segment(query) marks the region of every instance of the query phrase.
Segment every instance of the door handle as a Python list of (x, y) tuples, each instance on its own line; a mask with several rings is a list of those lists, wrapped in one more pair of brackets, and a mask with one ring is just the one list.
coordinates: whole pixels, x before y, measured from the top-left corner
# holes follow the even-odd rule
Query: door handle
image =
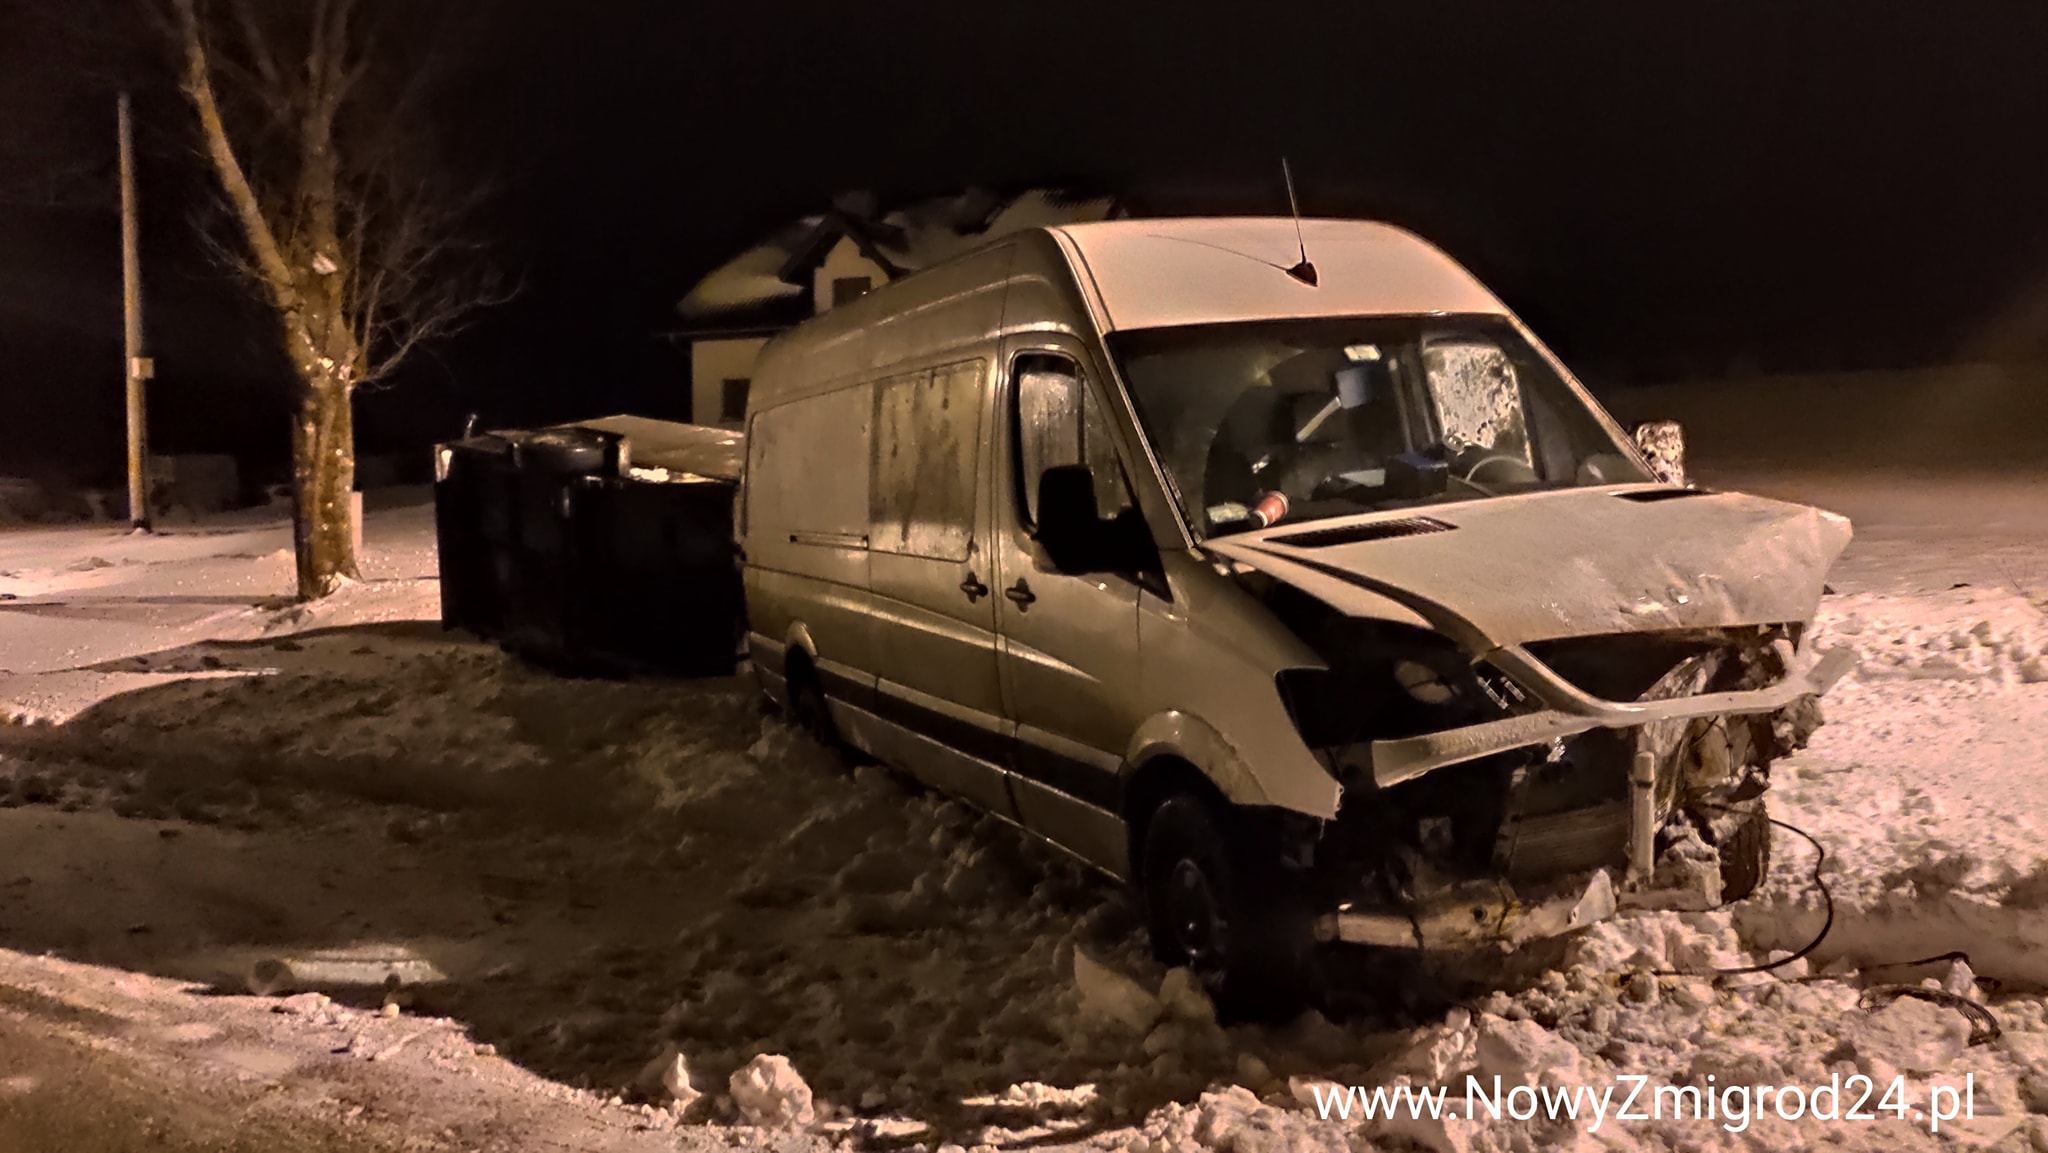
[(1005, 592), (1005, 596), (1018, 606), (1021, 612), (1037, 599), (1024, 579), (1020, 578), (1016, 584)]
[(959, 587), (971, 603), (988, 594), (989, 590), (987, 586), (981, 582), (973, 571), (969, 570)]

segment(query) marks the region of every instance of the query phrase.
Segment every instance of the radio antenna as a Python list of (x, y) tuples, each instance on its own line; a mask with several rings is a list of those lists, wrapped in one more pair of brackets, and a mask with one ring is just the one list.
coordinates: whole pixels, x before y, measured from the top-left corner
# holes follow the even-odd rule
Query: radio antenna
[(1286, 186), (1292, 215), (1296, 226), (1300, 260), (1296, 265), (1286, 270), (1289, 276), (1312, 288), (1318, 285), (1319, 279), (1316, 267), (1308, 260), (1303, 233), (1301, 216), (1289, 165), (1287, 160), (1283, 155), (1282, 160), (1283, 176)]

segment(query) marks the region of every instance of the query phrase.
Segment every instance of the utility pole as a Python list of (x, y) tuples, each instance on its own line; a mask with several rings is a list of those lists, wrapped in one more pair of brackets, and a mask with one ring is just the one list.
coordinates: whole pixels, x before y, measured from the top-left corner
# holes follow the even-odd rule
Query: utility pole
[(144, 352), (139, 250), (139, 212), (136, 193), (134, 142), (130, 95), (123, 91), (118, 102), (125, 328), (124, 336), (126, 401), (128, 505), (130, 524), (135, 531), (150, 531), (147, 485), (147, 435), (144, 384), (153, 374), (153, 364)]

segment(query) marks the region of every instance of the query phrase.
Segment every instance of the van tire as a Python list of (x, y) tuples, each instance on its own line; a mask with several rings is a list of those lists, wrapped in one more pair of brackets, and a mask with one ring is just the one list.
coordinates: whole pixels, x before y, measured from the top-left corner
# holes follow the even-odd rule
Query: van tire
[(1724, 904), (1745, 899), (1757, 891), (1768, 878), (1770, 870), (1773, 827), (1761, 800), (1757, 800), (1743, 815), (1720, 847), (1722, 898)]
[(1313, 944), (1305, 908), (1284, 880), (1276, 845), (1250, 831), (1251, 822), (1227, 804), (1190, 790), (1171, 793), (1151, 813), (1143, 829), (1143, 852), (1138, 878), (1150, 941), (1156, 958), (1165, 966), (1190, 968), (1227, 1020), (1285, 1021), (1312, 1003)]

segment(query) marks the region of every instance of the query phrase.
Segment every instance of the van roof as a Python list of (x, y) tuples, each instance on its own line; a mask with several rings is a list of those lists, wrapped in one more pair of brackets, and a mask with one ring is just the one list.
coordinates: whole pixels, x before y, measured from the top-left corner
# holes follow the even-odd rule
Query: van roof
[[(1292, 217), (1256, 218), (1127, 219), (1051, 227), (1092, 283), (1109, 329), (1137, 329), (1191, 324), (1326, 316), (1447, 313), (1506, 314), (1508, 309), (1472, 275), (1437, 248), (1406, 230), (1380, 222), (1314, 219), (1300, 221), (1300, 241)], [(1299, 260), (1303, 243), (1320, 281), (1314, 288), (1285, 274)]]
[[(1414, 234), (1382, 222), (1305, 219), (1300, 228), (1320, 286), (1301, 284), (1285, 272), (1301, 258), (1293, 218), (1144, 218), (1029, 228), (886, 285), (805, 322), (767, 343), (756, 366), (749, 408), (763, 408), (828, 388), (856, 374), (984, 339), (1003, 324), (1003, 262), (990, 257), (1010, 245), (1058, 245), (1096, 322), (1108, 331), (1213, 323), (1348, 316), (1447, 314), (1508, 315), (1505, 306), (1455, 261)], [(943, 313), (951, 318), (934, 328), (931, 319)]]

